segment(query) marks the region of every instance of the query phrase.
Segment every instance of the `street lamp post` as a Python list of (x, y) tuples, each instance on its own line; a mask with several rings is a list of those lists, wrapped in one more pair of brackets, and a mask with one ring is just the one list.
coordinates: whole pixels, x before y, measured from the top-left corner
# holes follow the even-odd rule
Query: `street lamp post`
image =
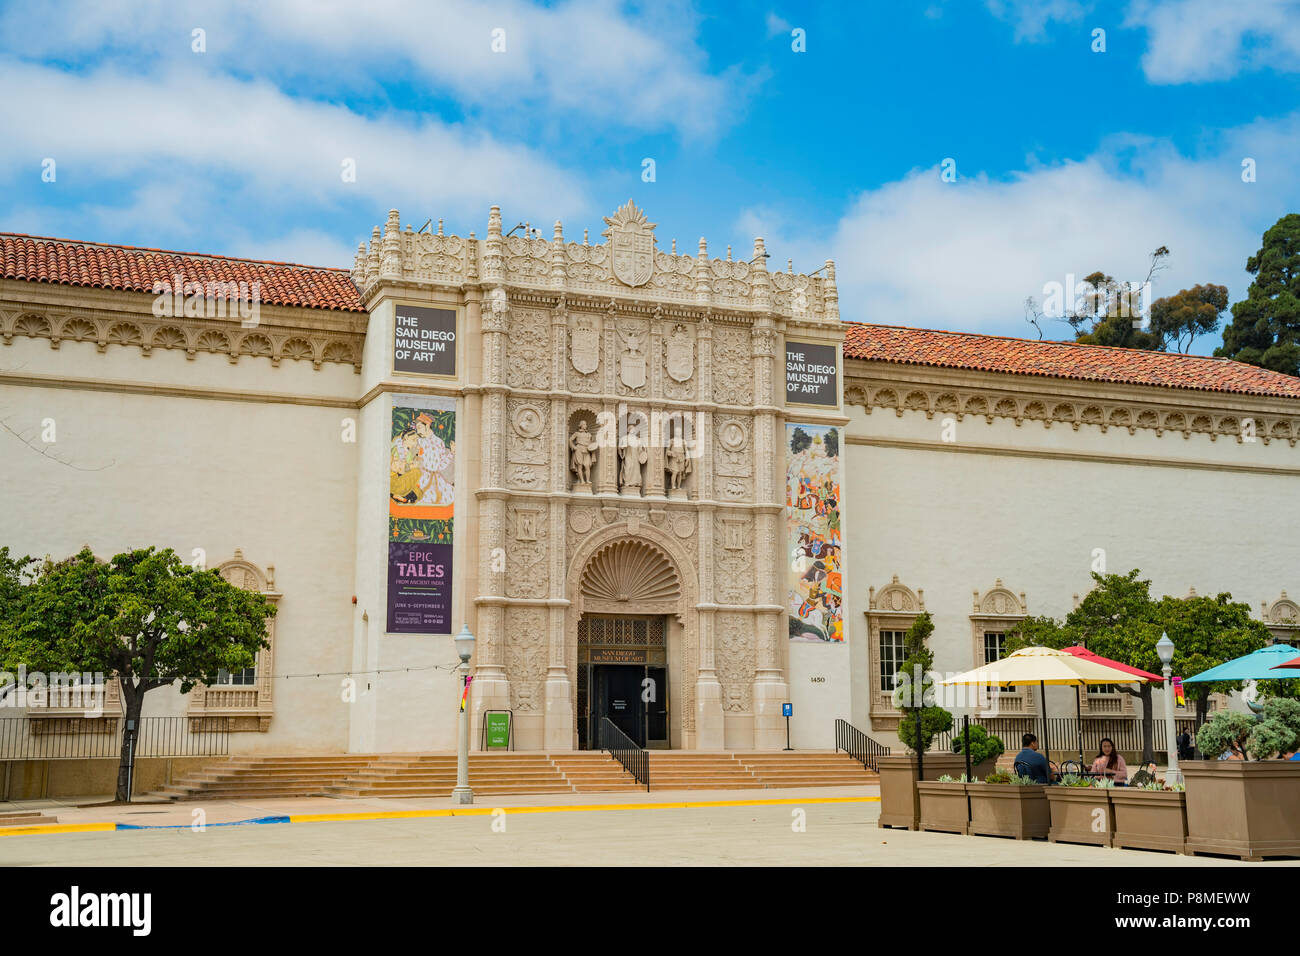
[(461, 677), (463, 707), (459, 702), (458, 729), (457, 782), (451, 794), (453, 804), (472, 804), (474, 795), (469, 785), (468, 772), (469, 742), (469, 725), (468, 702), (464, 697), (469, 678), (469, 662), (475, 643), (475, 637), (465, 623), (460, 631), (453, 640), (460, 659), (459, 673)]
[(1172, 661), (1175, 649), (1174, 644), (1163, 631), (1161, 638), (1155, 646), (1161, 663), (1165, 684), (1164, 694), (1167, 747), (1167, 768), (1165, 780), (1167, 785), (1182, 783), (1182, 775), (1178, 765), (1177, 753), (1176, 728), (1174, 713), (1174, 697), (1172, 683)]

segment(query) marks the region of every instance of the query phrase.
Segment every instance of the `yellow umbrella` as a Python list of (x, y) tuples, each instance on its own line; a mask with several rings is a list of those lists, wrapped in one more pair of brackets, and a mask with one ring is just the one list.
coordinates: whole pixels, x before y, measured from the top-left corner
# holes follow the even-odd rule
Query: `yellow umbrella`
[[(1079, 686), (1094, 684), (1127, 684), (1144, 682), (1145, 678), (1062, 651), (1044, 647), (1033, 646), (1021, 649), (1000, 660), (938, 682), (941, 686), (976, 685), (1011, 686), (1018, 685), (1072, 685), (1076, 687), (1076, 714), (1078, 729), (1080, 763), (1082, 764), (1082, 730), (1078, 691)], [(1045, 737), (1046, 756), (1050, 759), (1050, 747)]]

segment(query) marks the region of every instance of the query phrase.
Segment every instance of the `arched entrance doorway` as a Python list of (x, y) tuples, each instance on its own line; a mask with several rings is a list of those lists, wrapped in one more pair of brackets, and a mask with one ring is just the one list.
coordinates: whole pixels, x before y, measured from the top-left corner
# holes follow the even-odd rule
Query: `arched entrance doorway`
[(582, 566), (576, 603), (575, 708), (577, 746), (582, 750), (595, 746), (601, 721), (607, 718), (642, 747), (665, 748), (671, 747), (676, 727), (680, 736), (680, 720), (674, 722), (674, 697), (685, 697), (679, 689), (684, 682), (681, 655), (683, 586), (675, 563), (663, 547), (647, 539), (621, 536), (597, 546)]

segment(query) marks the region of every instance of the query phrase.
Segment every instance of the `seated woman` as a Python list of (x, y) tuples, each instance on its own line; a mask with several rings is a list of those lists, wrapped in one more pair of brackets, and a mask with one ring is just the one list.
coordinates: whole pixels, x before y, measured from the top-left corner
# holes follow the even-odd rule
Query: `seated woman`
[(1126, 763), (1115, 747), (1113, 740), (1104, 737), (1100, 742), (1099, 753), (1091, 765), (1091, 771), (1095, 774), (1101, 775), (1114, 780), (1116, 786), (1127, 785), (1128, 776)]

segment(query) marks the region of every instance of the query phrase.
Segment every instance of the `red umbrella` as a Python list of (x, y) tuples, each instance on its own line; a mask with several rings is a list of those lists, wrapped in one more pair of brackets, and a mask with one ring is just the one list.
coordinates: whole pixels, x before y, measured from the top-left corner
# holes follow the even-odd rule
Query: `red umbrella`
[[(1066, 653), (1126, 672), (1144, 680), (1161, 682), (1165, 679), (1159, 675), (1104, 657), (1093, 652), (1081, 645), (1075, 645), (1061, 649)], [(1300, 666), (1294, 662), (1284, 666)]]
[(1271, 669), (1300, 669), (1300, 657), (1299, 657), (1276, 666)]
[[(1065, 653), (1131, 674), (1135, 677), (1135, 682), (1147, 682), (1152, 681), (1163, 682), (1163, 677), (1117, 661), (1101, 656), (1081, 645), (1073, 645), (1062, 649)], [(1082, 747), (1082, 725), (1079, 692), (1076, 686), (1076, 719), (1078, 726), (1080, 764), (1083, 764)]]

